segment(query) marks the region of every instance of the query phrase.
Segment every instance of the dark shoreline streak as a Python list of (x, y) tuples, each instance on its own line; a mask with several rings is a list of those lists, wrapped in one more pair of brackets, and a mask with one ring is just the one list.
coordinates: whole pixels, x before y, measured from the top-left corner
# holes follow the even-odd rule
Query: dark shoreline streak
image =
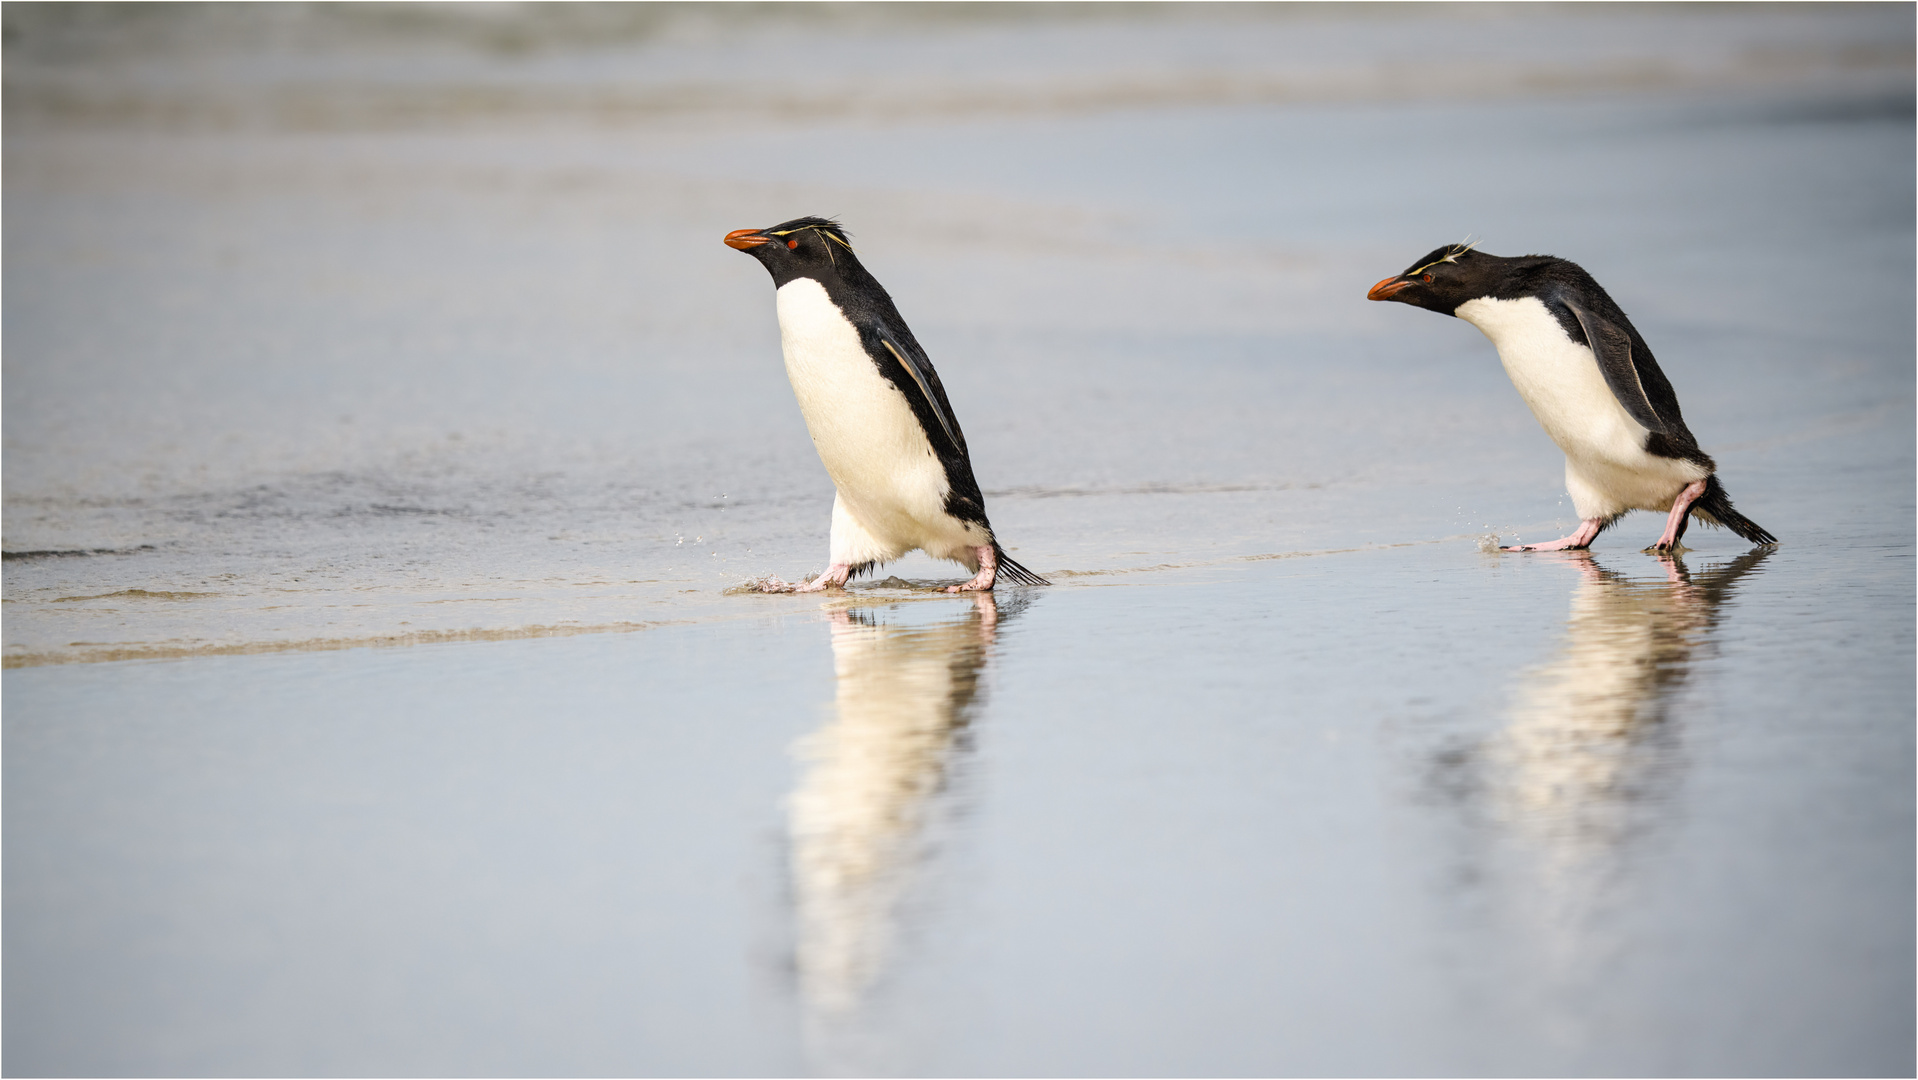
[(83, 549), (12, 551), (0, 551), (0, 560), (8, 561), (29, 559), (79, 557), (106, 555), (127, 555), (145, 551), (157, 550), (154, 544), (144, 544), (133, 548), (121, 549)]

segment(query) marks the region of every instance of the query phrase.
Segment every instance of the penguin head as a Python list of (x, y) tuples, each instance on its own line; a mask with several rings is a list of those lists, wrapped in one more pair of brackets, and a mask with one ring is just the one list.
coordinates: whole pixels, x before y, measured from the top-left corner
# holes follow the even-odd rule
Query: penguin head
[(1380, 281), (1368, 293), (1367, 299), (1378, 301), (1395, 301), (1450, 315), (1461, 305), (1470, 300), (1491, 294), (1498, 280), (1505, 275), (1507, 260), (1474, 250), (1471, 244), (1450, 244), (1428, 253), (1400, 275)]
[(742, 229), (731, 232), (723, 239), (726, 245), (754, 256), (768, 269), (778, 287), (801, 276), (824, 281), (859, 276), (858, 263), (842, 226), (836, 222), (822, 217), (803, 217), (764, 229)]

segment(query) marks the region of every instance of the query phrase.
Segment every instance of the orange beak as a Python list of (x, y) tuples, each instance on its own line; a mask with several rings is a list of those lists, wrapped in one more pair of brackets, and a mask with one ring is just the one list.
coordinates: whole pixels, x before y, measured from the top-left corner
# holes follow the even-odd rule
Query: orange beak
[(771, 242), (756, 229), (740, 229), (727, 234), (723, 241), (726, 245), (735, 249), (744, 251)]
[(1410, 280), (1397, 277), (1391, 277), (1383, 280), (1374, 285), (1367, 295), (1367, 299), (1375, 301), (1382, 301), (1390, 299), (1397, 293), (1414, 283)]

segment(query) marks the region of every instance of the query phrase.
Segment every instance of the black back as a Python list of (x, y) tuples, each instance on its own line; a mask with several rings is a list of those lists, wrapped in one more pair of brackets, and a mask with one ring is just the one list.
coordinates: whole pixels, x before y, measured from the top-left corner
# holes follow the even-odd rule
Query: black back
[(1394, 287), (1385, 298), (1453, 316), (1469, 300), (1484, 298), (1507, 300), (1535, 297), (1545, 305), (1571, 340), (1591, 347), (1610, 388), (1627, 412), (1650, 431), (1645, 450), (1656, 455), (1695, 461), (1708, 468), (1716, 468), (1684, 423), (1676, 394), (1645, 341), (1609, 294), (1578, 264), (1545, 254), (1502, 258), (1455, 243), (1432, 251), (1391, 282)]
[(757, 232), (771, 241), (746, 250), (771, 272), (776, 288), (802, 277), (816, 280), (857, 331), (868, 356), (882, 374), (906, 397), (947, 474), (950, 490), (944, 509), (958, 519), (989, 526), (983, 506), (983, 498), (971, 468), (966, 441), (935, 369), (882, 285), (863, 267), (840, 223), (822, 217), (802, 217)]

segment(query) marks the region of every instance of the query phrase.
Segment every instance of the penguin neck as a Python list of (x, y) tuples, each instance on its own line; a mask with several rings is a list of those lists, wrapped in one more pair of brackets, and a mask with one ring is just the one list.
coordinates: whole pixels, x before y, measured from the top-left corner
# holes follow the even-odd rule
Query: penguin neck
[(1569, 313), (1563, 314), (1537, 295), (1500, 296), (1489, 294), (1466, 301), (1455, 308), (1452, 314), (1478, 328), (1501, 352), (1512, 346), (1537, 348), (1562, 344), (1556, 339), (1563, 338), (1563, 343), (1585, 348), (1567, 325)]
[(771, 268), (776, 290), (784, 288), (795, 281), (808, 280), (814, 281), (830, 292), (843, 287), (838, 274), (815, 272), (808, 267), (786, 266)]
[(1490, 295), (1485, 295), (1468, 300), (1458, 305), (1451, 313), (1456, 317), (1476, 327), (1496, 345), (1512, 331), (1516, 313), (1513, 309), (1514, 305)]
[(841, 251), (832, 257), (836, 260), (830, 263), (811, 263), (796, 265), (780, 260), (772, 260), (779, 265), (768, 265), (773, 277), (776, 290), (781, 290), (796, 282), (814, 281), (843, 309), (847, 307), (849, 298), (861, 293), (875, 291), (883, 295), (884, 291), (851, 253)]

